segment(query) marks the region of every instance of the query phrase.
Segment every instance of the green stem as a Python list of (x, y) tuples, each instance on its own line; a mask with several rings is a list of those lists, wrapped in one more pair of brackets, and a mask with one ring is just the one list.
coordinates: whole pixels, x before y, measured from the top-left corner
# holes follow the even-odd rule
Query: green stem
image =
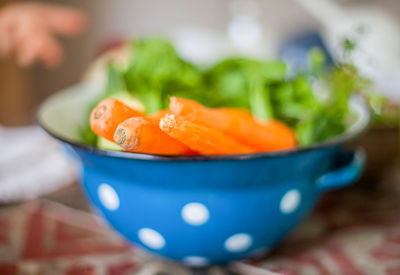
[(249, 101), (252, 114), (257, 118), (261, 120), (266, 120), (270, 119), (274, 117), (270, 96), (270, 92), (268, 87), (266, 87), (261, 79), (257, 79), (250, 84), (249, 97)]

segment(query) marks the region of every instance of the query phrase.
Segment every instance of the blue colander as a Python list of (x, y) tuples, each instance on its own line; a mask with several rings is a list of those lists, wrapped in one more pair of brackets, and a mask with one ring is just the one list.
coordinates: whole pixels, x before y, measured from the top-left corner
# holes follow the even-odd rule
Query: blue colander
[(52, 96), (42, 106), (39, 112), (39, 121), (44, 129), (75, 152), (82, 163), (82, 185), (90, 202), (115, 230), (131, 242), (159, 255), (194, 266), (221, 264), (267, 252), (272, 248), (309, 213), (319, 196), (325, 191), (345, 186), (355, 181), (360, 174), (365, 160), (363, 152), (359, 150), (343, 152), (343, 144), (361, 132), (368, 125), (368, 112), (362, 101), (353, 100), (352, 107), (357, 117), (344, 135), (326, 143), (310, 147), (281, 152), (224, 156), (193, 156), (171, 157), (100, 150), (83, 144), (79, 139), (79, 130), (86, 117), (86, 106), (96, 94), (87, 86), (79, 85)]

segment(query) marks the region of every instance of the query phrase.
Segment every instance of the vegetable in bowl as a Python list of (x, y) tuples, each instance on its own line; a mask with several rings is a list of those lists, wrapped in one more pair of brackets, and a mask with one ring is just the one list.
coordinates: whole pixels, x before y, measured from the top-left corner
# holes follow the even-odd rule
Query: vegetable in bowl
[[(354, 66), (347, 64), (338, 64), (331, 69), (324, 68), (324, 58), (317, 49), (310, 54), (310, 70), (292, 76), (285, 64), (280, 61), (257, 60), (244, 57), (233, 57), (218, 62), (208, 68), (200, 68), (181, 59), (170, 42), (161, 38), (147, 38), (126, 42), (122, 50), (130, 49), (130, 54), (126, 54), (127, 60), (122, 63), (120, 59), (108, 60), (106, 67), (106, 78), (102, 93), (89, 109), (88, 113), (97, 103), (106, 98), (115, 98), (142, 111), (147, 115), (166, 109), (172, 96), (193, 100), (208, 107), (217, 108), (237, 108), (249, 111), (258, 122), (265, 123), (270, 120), (279, 121), (293, 129), (298, 146), (307, 146), (326, 141), (343, 133), (353, 120), (352, 112), (349, 107), (349, 100), (353, 94), (367, 88), (369, 83), (358, 74)], [(86, 143), (99, 146), (104, 149), (121, 149), (109, 143), (104, 147), (105, 140), (94, 135), (88, 123), (81, 132)]]
[(117, 144), (128, 152), (173, 155), (191, 155), (195, 154), (208, 155), (240, 154), (278, 150), (287, 150), (296, 147), (296, 140), (293, 132), (287, 125), (275, 120), (264, 122), (256, 121), (251, 114), (245, 110), (229, 108), (208, 108), (192, 100), (172, 97), (169, 109), (147, 116), (131, 108), (120, 101), (110, 98), (102, 100), (93, 110), (90, 117), (90, 127), (99, 136)]

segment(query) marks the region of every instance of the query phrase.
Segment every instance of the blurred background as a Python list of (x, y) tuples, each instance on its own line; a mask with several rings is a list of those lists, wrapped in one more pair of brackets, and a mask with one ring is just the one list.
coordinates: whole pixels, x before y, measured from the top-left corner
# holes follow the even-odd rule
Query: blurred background
[[(301, 69), (307, 61), (307, 52), (311, 47), (322, 46), (330, 61), (339, 60), (343, 54), (341, 47), (345, 38), (355, 39), (357, 48), (353, 61), (362, 73), (373, 80), (376, 90), (387, 95), (397, 112), (400, 101), (400, 0), (394, 0), (145, 0), (44, 0), (41, 2), (76, 7), (88, 16), (88, 25), (85, 32), (74, 38), (59, 38), (65, 50), (65, 58), (59, 67), (49, 69), (40, 64), (25, 68), (18, 65), (13, 57), (0, 59), (0, 205), (5, 204), (0, 209), (0, 274), (17, 274), (5, 272), (16, 267), (10, 262), (21, 263), (22, 274), (57, 274), (51, 270), (72, 268), (70, 274), (103, 274), (88, 271), (87, 267), (80, 263), (79, 255), (98, 255), (98, 251), (110, 253), (111, 257), (86, 258), (88, 266), (94, 266), (104, 271), (106, 267), (132, 270), (148, 265), (150, 271), (139, 274), (158, 274), (154, 268), (158, 263), (149, 264), (101, 225), (94, 216), (88, 214), (89, 207), (79, 187), (76, 164), (68, 162), (56, 143), (35, 126), (21, 127), (3, 127), (34, 125), (37, 108), (49, 95), (82, 80), (92, 62), (103, 52), (125, 38), (159, 34), (172, 37), (180, 54), (191, 61), (206, 64), (219, 57), (236, 52), (268, 58), (283, 58), (294, 70)], [(312, 216), (275, 255), (284, 257), (298, 247), (298, 257), (288, 257), (294, 262), (277, 260), (278, 264), (289, 262), (289, 268), (304, 265), (305, 273), (283, 273), (288, 274), (306, 274), (312, 264), (318, 262), (320, 255), (331, 255), (327, 266), (337, 258), (340, 266), (342, 258), (328, 245), (316, 254), (313, 244), (321, 244), (343, 228), (347, 230), (340, 240), (344, 247), (348, 246), (354, 255), (348, 261), (361, 262), (367, 271), (375, 262), (368, 262), (371, 235), (377, 240), (384, 240), (376, 253), (378, 261), (382, 260), (383, 271), (386, 258), (399, 262), (400, 210), (399, 133), (398, 118), (387, 123), (377, 123), (355, 144), (367, 148), (368, 164), (364, 177), (354, 189), (333, 193), (325, 198)], [(35, 198), (43, 193), (50, 194), (24, 204), (10, 205), (5, 203)], [(358, 43), (357, 28), (366, 26), (364, 43)], [(260, 268), (275, 270), (274, 261), (259, 264)], [(62, 265), (53, 264), (54, 256), (66, 256)], [(12, 240), (27, 239), (30, 247), (22, 247), (22, 241), (8, 241)], [(0, 0), (0, 5), (19, 2), (15, 0)], [(372, 226), (362, 231), (358, 230), (360, 225)], [(36, 265), (23, 261), (39, 259)], [(331, 274), (361, 274), (350, 271), (346, 273), (335, 272)], [(111, 271), (106, 274), (136, 274)], [(400, 274), (400, 266), (390, 274)], [(38, 248), (41, 243), (45, 243), (43, 251)], [(241, 274), (254, 274), (245, 269)], [(27, 225), (20, 221), (27, 222), (39, 220)], [(72, 212), (72, 208), (86, 211)], [(54, 233), (54, 240), (48, 237)], [(189, 274), (174, 272), (169, 274)]]
[[(19, 68), (12, 59), (0, 60), (0, 124), (7, 125), (22, 125), (32, 123), (37, 105), (51, 93), (79, 81), (83, 73), (99, 51), (119, 37), (128, 37), (154, 33), (169, 34), (185, 27), (205, 28), (218, 32), (228, 33), (230, 22), (234, 21), (238, 12), (234, 2), (241, 2), (232, 0), (205, 0), (201, 1), (189, 0), (120, 0), (114, 1), (98, 0), (72, 1), (61, 0), (57, 1), (43, 1), (50, 3), (58, 3), (77, 7), (86, 13), (90, 20), (86, 32), (77, 38), (62, 41), (66, 51), (66, 58), (64, 63), (56, 69), (48, 70), (39, 65), (27, 69)], [(262, 1), (251, 1), (256, 7), (239, 8), (239, 13), (250, 13), (255, 19), (261, 28), (266, 54), (272, 56), (277, 56), (284, 42), (296, 35), (319, 29), (320, 23), (318, 19), (295, 0), (274, 0)], [(347, 9), (351, 10), (366, 9), (381, 9), (390, 16), (397, 19), (400, 26), (400, 3), (396, 0), (338, 0), (334, 2)], [(0, 1), (4, 4), (11, 1)]]

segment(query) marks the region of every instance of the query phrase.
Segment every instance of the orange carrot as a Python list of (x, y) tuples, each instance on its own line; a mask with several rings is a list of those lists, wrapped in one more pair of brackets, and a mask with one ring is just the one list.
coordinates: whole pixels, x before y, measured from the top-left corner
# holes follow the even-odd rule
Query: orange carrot
[(153, 120), (158, 124), (161, 118), (165, 117), (166, 115), (170, 113), (169, 110), (162, 110), (155, 112), (148, 117)]
[(194, 154), (189, 148), (179, 141), (172, 138), (160, 130), (158, 123), (155, 123), (152, 119), (143, 117), (133, 117), (119, 124), (114, 135), (114, 141), (126, 151), (143, 153), (167, 155), (181, 155)]
[(171, 113), (181, 116), (185, 119), (192, 122), (222, 131), (225, 134), (235, 138), (242, 143), (255, 148), (259, 151), (266, 151), (290, 149), (296, 147), (296, 139), (293, 130), (283, 123), (276, 120), (272, 120), (264, 122), (260, 122), (254, 119), (248, 111), (240, 109), (221, 108), (213, 109), (208, 108), (194, 101), (175, 97), (171, 97), (170, 108)]
[(93, 132), (102, 137), (108, 140), (113, 142), (113, 136), (118, 124), (129, 118), (143, 115), (139, 112), (129, 107), (120, 101), (112, 98), (108, 98), (101, 101), (92, 111), (90, 117), (90, 125)]
[(247, 153), (254, 152), (254, 149), (241, 143), (217, 130), (191, 122), (175, 116), (176, 115), (168, 115), (161, 119), (159, 125), (161, 130), (168, 134), (170, 136), (178, 140), (193, 150), (198, 152), (203, 155), (214, 155)]

